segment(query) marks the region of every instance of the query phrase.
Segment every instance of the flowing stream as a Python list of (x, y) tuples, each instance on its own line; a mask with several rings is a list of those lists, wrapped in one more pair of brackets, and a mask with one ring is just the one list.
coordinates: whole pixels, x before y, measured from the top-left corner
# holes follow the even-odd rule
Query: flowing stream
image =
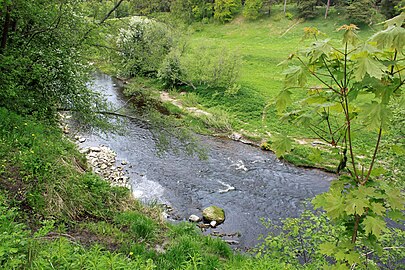
[[(238, 242), (237, 247), (242, 248), (251, 247), (258, 243), (258, 235), (266, 233), (266, 228), (260, 223), (260, 218), (264, 217), (276, 220), (280, 218), (295, 217), (303, 210), (302, 202), (307, 199), (327, 190), (334, 176), (319, 170), (299, 168), (278, 160), (274, 154), (232, 140), (201, 136), (201, 141), (208, 150), (208, 160), (203, 160), (183, 154), (177, 155), (168, 153), (158, 158), (154, 140), (149, 130), (134, 121), (128, 123), (128, 132), (124, 135), (118, 135), (110, 134), (106, 137), (96, 133), (85, 134), (86, 140), (83, 146), (96, 146), (102, 144), (110, 147), (117, 153), (118, 161), (124, 160), (129, 162), (125, 167), (130, 178), (134, 196), (146, 202), (154, 201), (171, 206), (175, 210), (172, 215), (181, 220), (186, 220), (192, 213), (201, 216), (202, 209), (211, 205), (216, 205), (223, 208), (226, 214), (226, 221), (214, 229), (207, 230), (211, 233), (224, 234)], [(125, 106), (125, 101), (118, 82), (106, 75), (97, 72), (92, 86), (95, 90), (100, 91), (117, 107)]]

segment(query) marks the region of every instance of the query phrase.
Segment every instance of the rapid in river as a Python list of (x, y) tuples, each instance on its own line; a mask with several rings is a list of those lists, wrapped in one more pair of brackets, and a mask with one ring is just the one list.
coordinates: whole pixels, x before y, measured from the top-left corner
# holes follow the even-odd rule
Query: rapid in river
[[(168, 205), (174, 209), (178, 219), (186, 221), (191, 214), (201, 215), (202, 209), (211, 205), (216, 205), (224, 209), (226, 214), (225, 222), (209, 232), (220, 234), (238, 234), (236, 238), (239, 248), (251, 247), (258, 243), (259, 234), (266, 234), (266, 228), (260, 223), (260, 217), (269, 218), (275, 220), (288, 217), (296, 217), (303, 209), (303, 201), (327, 190), (334, 175), (319, 170), (299, 168), (279, 160), (270, 152), (263, 151), (258, 148), (227, 139), (204, 136), (199, 136), (201, 143), (207, 148), (208, 160), (203, 160), (184, 154), (177, 155), (170, 153), (165, 153), (162, 157), (157, 156), (157, 151), (154, 139), (149, 130), (135, 121), (130, 121), (127, 127), (127, 132), (123, 135), (110, 134), (106, 136), (95, 132), (84, 135), (87, 139), (84, 145), (91, 146), (106, 145), (117, 153), (118, 161), (123, 160), (128, 162), (126, 169), (131, 182), (132, 190), (135, 197), (146, 202), (155, 202)], [(125, 105), (126, 101), (118, 81), (104, 74), (96, 73), (91, 87), (95, 90), (102, 92), (117, 108)]]

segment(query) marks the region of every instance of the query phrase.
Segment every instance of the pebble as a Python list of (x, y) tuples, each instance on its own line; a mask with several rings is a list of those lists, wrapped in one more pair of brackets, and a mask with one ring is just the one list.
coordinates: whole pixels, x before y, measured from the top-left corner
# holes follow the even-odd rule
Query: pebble
[(198, 222), (202, 219), (196, 215), (190, 215), (189, 219), (187, 219), (191, 222)]

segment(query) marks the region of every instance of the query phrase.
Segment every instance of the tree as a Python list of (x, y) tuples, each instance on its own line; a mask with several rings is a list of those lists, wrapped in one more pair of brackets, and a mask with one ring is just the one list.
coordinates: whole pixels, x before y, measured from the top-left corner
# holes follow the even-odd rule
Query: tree
[(315, 7), (316, 7), (317, 0), (301, 0), (298, 2), (298, 6), (299, 16), (303, 18), (308, 19), (315, 18), (317, 14), (316, 13)]
[(55, 119), (59, 110), (68, 110), (80, 115), (77, 120), (104, 126), (104, 117), (96, 112), (108, 106), (100, 96), (87, 88), (90, 68), (84, 56), (92, 42), (94, 30), (108, 18), (119, 6), (124, 0), (116, 1), (115, 5), (101, 20), (92, 22), (85, 17), (85, 13), (75, 0), (9, 0), (1, 1), (0, 10), (1, 37), (0, 58), (0, 106), (21, 114), (33, 115), (39, 118)]
[(402, 7), (405, 6), (405, 1), (401, 0), (382, 0), (381, 3), (381, 13), (388, 19), (389, 19), (397, 15), (399, 15), (400, 12), (399, 7), (402, 6)]
[(1, 7), (2, 41), (0, 55), (0, 86), (2, 90), (0, 94), (0, 105), (18, 112), (31, 114), (36, 113), (52, 115), (58, 106), (79, 106), (85, 101), (80, 99), (79, 93), (85, 92), (85, 66), (81, 54), (82, 46), (79, 42), (81, 32), (83, 34), (85, 22), (79, 17), (72, 14), (80, 14), (72, 2), (23, 0), (4, 1)]
[[(395, 220), (404, 219), (404, 198), (401, 187), (397, 187), (385, 177), (374, 170), (377, 162), (384, 131), (389, 129), (393, 108), (403, 106), (405, 98), (403, 92), (405, 71), (403, 54), (405, 42), (405, 30), (402, 26), (405, 19), (405, 13), (385, 22), (387, 28), (378, 32), (366, 41), (361, 43), (356, 33), (358, 28), (354, 25), (344, 25), (338, 29), (343, 32), (343, 48), (336, 47), (329, 39), (317, 40), (318, 30), (311, 28), (306, 29), (307, 34), (312, 34), (316, 39), (312, 46), (292, 55), (289, 61), (297, 61), (285, 71), (285, 87), (280, 93), (276, 101), (277, 108), (281, 113), (291, 102), (291, 91), (298, 86), (304, 88), (308, 87), (308, 76), (321, 84), (307, 88), (306, 97), (300, 101), (298, 108), (285, 115), (301, 125), (313, 130), (318, 137), (341, 152), (342, 158), (338, 168), (346, 172), (333, 182), (329, 191), (316, 197), (313, 201), (315, 207), (322, 207), (330, 218), (336, 224), (345, 228), (344, 232), (337, 241), (324, 243), (320, 247), (321, 252), (329, 256), (334, 256), (338, 263), (351, 265), (360, 263), (362, 248), (369, 248), (372, 252), (376, 249), (381, 249), (381, 235), (386, 229), (385, 217), (389, 217)], [(365, 129), (375, 136), (375, 142), (370, 146), (369, 153), (363, 160), (358, 157), (359, 148), (357, 143), (359, 130)], [(367, 99), (358, 99), (359, 95), (367, 96)], [(404, 147), (397, 141), (397, 147)]]
[(214, 0), (174, 0), (171, 4), (170, 8), (171, 12), (176, 18), (180, 18), (184, 21), (190, 23), (190, 22), (203, 20), (205, 18), (212, 18), (214, 11)]
[(325, 14), (325, 20), (327, 18), (329, 9), (330, 8), (330, 4), (331, 0), (327, 0)]
[(372, 15), (376, 12), (374, 0), (360, 0), (358, 1), (354, 1), (347, 7), (346, 8), (348, 20), (352, 23), (361, 25), (362, 24), (368, 24), (372, 22)]
[(139, 75), (140, 76), (149, 76), (153, 77), (157, 75), (160, 66), (171, 49), (174, 43), (173, 34), (167, 25), (154, 20), (140, 17), (132, 17), (129, 22), (127, 28), (120, 29), (119, 35), (117, 41), (118, 54), (120, 59), (120, 68), (119, 69), (122, 75), (131, 77)]
[(220, 22), (223, 23), (230, 21), (233, 19), (235, 14), (240, 10), (241, 6), (241, 1), (239, 0), (216, 0), (214, 6), (214, 18)]
[(245, 3), (243, 11), (243, 14), (246, 18), (251, 19), (255, 19), (259, 16), (261, 8), (263, 7), (263, 0), (246, 0)]

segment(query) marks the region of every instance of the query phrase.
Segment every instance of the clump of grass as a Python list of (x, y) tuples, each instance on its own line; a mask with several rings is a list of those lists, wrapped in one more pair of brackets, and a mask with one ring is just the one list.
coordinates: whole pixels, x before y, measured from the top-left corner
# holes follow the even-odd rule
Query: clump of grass
[(140, 213), (134, 212), (129, 212), (128, 211), (117, 214), (114, 220), (115, 223), (119, 225), (128, 229), (137, 239), (141, 241), (148, 240), (152, 240), (157, 237), (158, 225), (155, 221), (148, 217)]

